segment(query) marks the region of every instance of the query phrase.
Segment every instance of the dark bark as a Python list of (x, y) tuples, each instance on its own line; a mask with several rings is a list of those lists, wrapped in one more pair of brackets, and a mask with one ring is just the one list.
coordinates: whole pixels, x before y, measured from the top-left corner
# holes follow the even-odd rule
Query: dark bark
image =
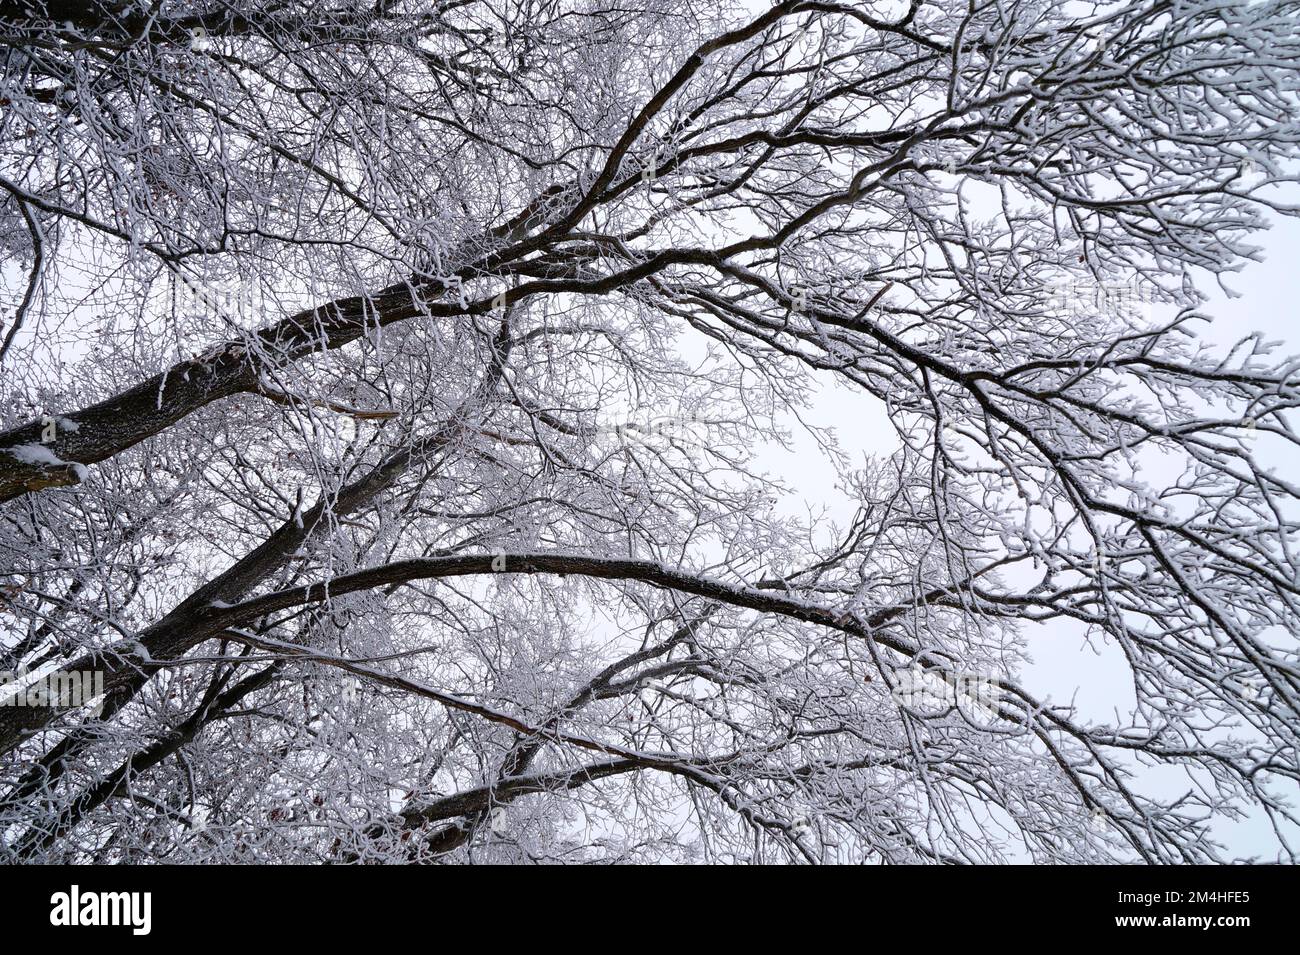
[[(217, 400), (259, 390), (258, 363), (270, 354), (293, 360), (320, 348), (338, 348), (360, 338), (367, 328), (407, 319), (420, 313), (410, 286), (392, 286), (372, 296), (354, 296), (298, 313), (252, 336), (249, 342), (228, 342), (210, 349), (201, 356), (178, 363), (130, 389), (75, 412), (56, 415), (54, 441), (42, 442), (45, 423), (39, 418), (0, 434), (0, 503), (35, 490), (78, 483), (73, 463), (85, 465), (102, 461), (162, 431), (188, 415)], [(22, 460), (5, 451), (26, 445), (38, 445), (67, 464), (57, 465)]]
[(74, 828), (86, 815), (111, 798), (124, 793), (128, 782), (153, 768), (194, 740), (205, 727), (251, 694), (271, 684), (284, 665), (276, 662), (204, 702), (202, 706), (184, 722), (151, 745), (126, 760), (94, 786), (82, 793), (59, 814), (49, 825), (28, 833), (14, 848), (13, 855), (19, 860), (27, 860), (51, 845), (60, 837)]

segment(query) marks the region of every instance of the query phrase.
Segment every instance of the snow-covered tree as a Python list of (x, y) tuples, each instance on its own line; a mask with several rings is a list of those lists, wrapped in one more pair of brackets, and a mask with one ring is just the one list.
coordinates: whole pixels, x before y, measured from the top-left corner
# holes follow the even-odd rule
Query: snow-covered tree
[[(1251, 238), (1293, 198), (1300, 141), (1300, 14), (1284, 0), (897, 0), (893, 2), (614, 0), (5, 0), (0, 3), (0, 232), (5, 308), (0, 347), (0, 670), (20, 673), (8, 693), (57, 674), (102, 674), (104, 694), (62, 705), (0, 705), (0, 857), (7, 861), (1217, 861), (1233, 857), (1215, 826), (1251, 814), (1275, 826), (1278, 858), (1293, 862), (1300, 733), (1299, 485), (1269, 464), (1297, 442), (1287, 416), (1300, 399), (1300, 368), (1251, 335), (1228, 351), (1200, 343), (1207, 287), (1260, 254)], [(1026, 670), (1033, 643), (1090, 641), (1118, 666), (1109, 717), (1036, 693)], [(833, 385), (876, 430), (865, 459), (820, 422), (810, 396)], [(790, 486), (757, 459), (779, 446), (818, 449), (838, 481)], [(854, 504), (847, 519), (792, 514), (838, 496)]]

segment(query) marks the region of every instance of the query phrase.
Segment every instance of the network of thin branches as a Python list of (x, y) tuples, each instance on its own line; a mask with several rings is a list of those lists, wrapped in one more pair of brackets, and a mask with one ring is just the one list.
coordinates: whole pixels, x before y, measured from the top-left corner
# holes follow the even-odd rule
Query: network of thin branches
[[(1300, 400), (1300, 369), (1255, 335), (1226, 350), (1202, 343), (1208, 287), (1261, 255), (1251, 238), (1290, 206), (1300, 149), (1300, 5), (1293, 0), (949, 0), (726, 2), (613, 0), (5, 0), (0, 3), (0, 368), (0, 713), (0, 860), (48, 862), (1216, 862), (1241, 857), (1222, 827), (1243, 820), (1274, 835), (1261, 858), (1295, 862), (1300, 731), (1300, 487), (1269, 465), (1298, 443), (1287, 417)], [(1034, 690), (1031, 648), (1092, 646), (1113, 665), (1103, 713)], [(876, 453), (849, 452), (818, 414), (829, 388), (854, 411)], [(820, 457), (831, 484), (771, 475), (761, 460), (784, 447)], [(33, 700), (32, 687), (94, 674), (93, 694)]]

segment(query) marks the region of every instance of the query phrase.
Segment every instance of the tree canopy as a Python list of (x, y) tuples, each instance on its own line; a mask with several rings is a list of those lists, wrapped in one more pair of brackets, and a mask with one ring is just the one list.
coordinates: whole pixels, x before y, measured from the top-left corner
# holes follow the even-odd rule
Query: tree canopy
[[(1215, 825), (1250, 815), (1274, 827), (1277, 859), (1294, 862), (1300, 685), (1297, 484), (1274, 464), (1294, 448), (1300, 367), (1251, 333), (1229, 350), (1202, 342), (1207, 288), (1244, 267), (1271, 217), (1292, 214), (1300, 136), (1300, 10), (1295, 2), (1017, 0), (733, 3), (686, 0), (378, 0), (372, 3), (228, 0), (0, 1), (0, 241), (6, 310), (0, 341), (0, 668), (28, 681), (94, 671), (104, 694), (65, 705), (0, 705), (0, 858), (7, 861), (524, 862), (654, 861), (1201, 863), (1237, 858)], [(1119, 667), (1109, 717), (1037, 693), (1025, 673), (1033, 642), (1091, 640)], [(814, 394), (833, 386), (877, 428), (878, 454), (855, 456), (817, 415)], [(836, 484), (794, 484), (760, 465), (764, 447), (816, 447)], [(824, 501), (836, 492), (854, 503), (849, 519), (792, 515), (791, 500)]]

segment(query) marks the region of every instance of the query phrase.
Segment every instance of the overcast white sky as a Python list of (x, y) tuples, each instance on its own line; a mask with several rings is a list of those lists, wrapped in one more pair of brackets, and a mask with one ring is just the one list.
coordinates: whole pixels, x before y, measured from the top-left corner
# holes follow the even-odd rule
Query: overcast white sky
[[(1300, 221), (1275, 216), (1272, 229), (1256, 238), (1265, 260), (1247, 264), (1243, 271), (1224, 280), (1241, 298), (1228, 298), (1209, 277), (1198, 284), (1212, 297), (1200, 310), (1213, 317), (1212, 323), (1199, 325), (1202, 338), (1224, 350), (1254, 330), (1279, 343), (1274, 358), (1300, 354)], [(1132, 702), (1132, 693), (1120, 660), (1105, 647), (1091, 648), (1084, 644), (1078, 631), (1054, 625), (1029, 635), (1033, 664), (1022, 676), (1029, 688), (1056, 701), (1074, 699), (1085, 715), (1100, 720), (1113, 719), (1117, 706), (1123, 712)], [(853, 501), (835, 490), (835, 472), (813, 440), (805, 434), (795, 434), (795, 450), (787, 452), (773, 446), (765, 449), (759, 460), (795, 490), (784, 503), (793, 513), (826, 509), (828, 518), (845, 525), (855, 509)], [(835, 427), (841, 444), (858, 461), (865, 454), (886, 455), (898, 445), (879, 402), (870, 396), (828, 383), (814, 399), (807, 420)], [(1271, 860), (1277, 844), (1265, 818), (1255, 817), (1242, 821), (1221, 820), (1218, 830), (1229, 850), (1244, 855), (1258, 853)], [(1256, 451), (1273, 455), (1270, 464), (1282, 473), (1300, 471), (1300, 452), (1273, 447)], [(1160, 784), (1185, 791), (1188, 782), (1179, 770), (1158, 773)]]

